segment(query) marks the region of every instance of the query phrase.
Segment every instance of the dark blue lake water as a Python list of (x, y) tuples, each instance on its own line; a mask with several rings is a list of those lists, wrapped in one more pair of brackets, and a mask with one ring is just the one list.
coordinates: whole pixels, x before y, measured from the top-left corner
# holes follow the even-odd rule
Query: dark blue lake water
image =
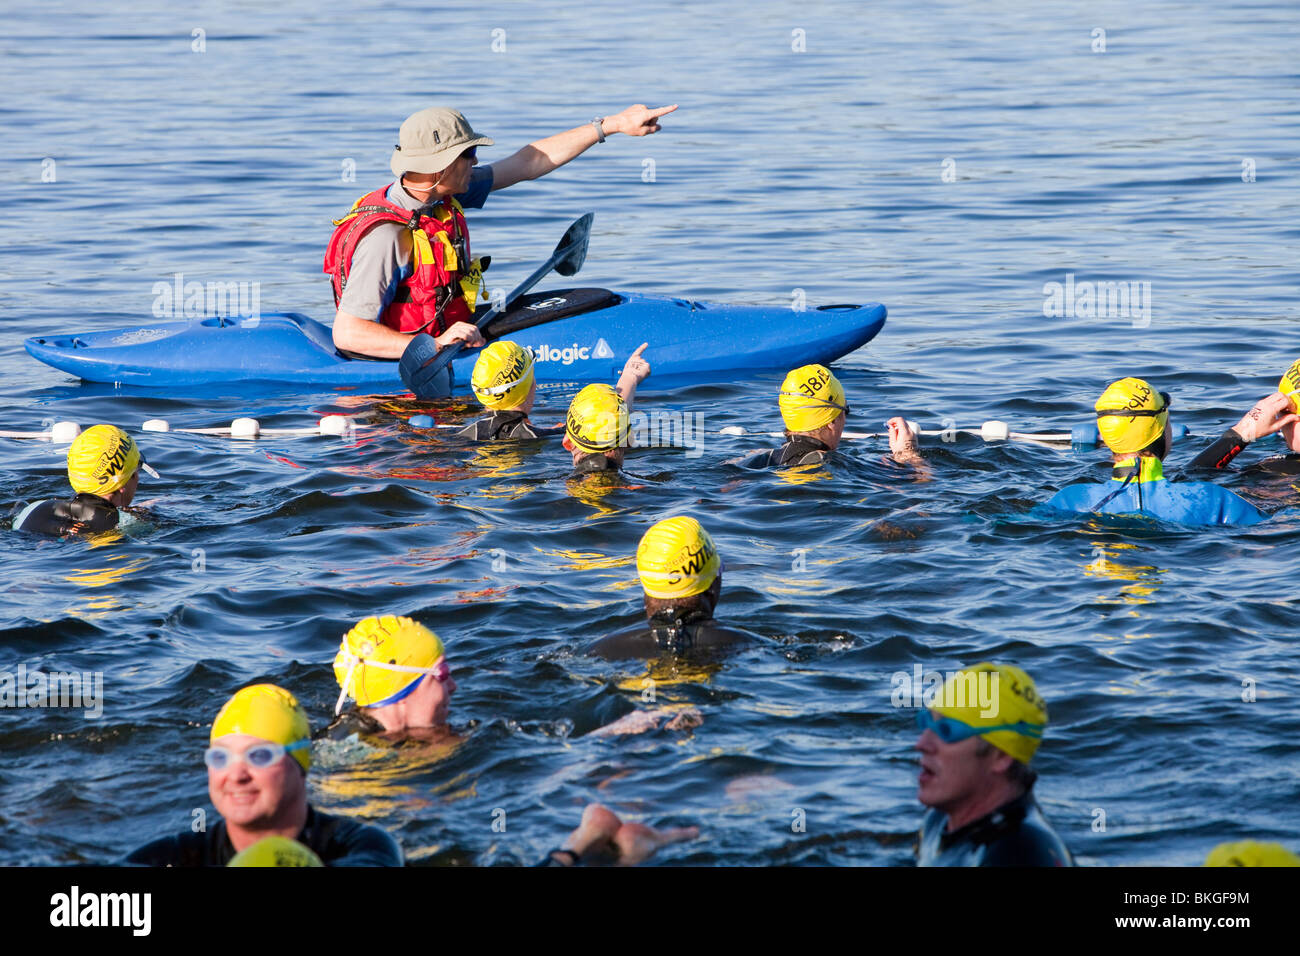
[[(701, 838), (661, 854), (666, 863), (908, 864), (919, 819), (912, 711), (891, 706), (892, 674), (1003, 660), (1025, 667), (1048, 702), (1052, 720), (1037, 760), (1039, 802), (1082, 864), (1198, 864), (1220, 840), (1258, 838), (1300, 846), (1295, 574), (1300, 522), (1286, 513), (1251, 530), (1205, 530), (1031, 518), (1029, 508), (1101, 466), (1101, 453), (979, 442), (932, 443), (929, 481), (883, 466), (880, 441), (847, 442), (833, 464), (815, 473), (746, 475), (723, 463), (756, 443), (713, 435), (699, 457), (657, 448), (630, 456), (637, 486), (597, 495), (573, 487), (557, 448), (469, 451), (404, 425), (412, 404), (308, 389), (262, 397), (208, 388), (151, 392), (84, 386), (26, 356), (24, 336), (146, 324), (159, 281), (259, 282), (262, 309), (333, 314), (321, 258), (331, 224), (360, 194), (390, 181), (388, 158), (401, 119), (430, 104), (455, 105), (497, 142), (483, 161), (634, 102), (682, 104), (653, 138), (614, 137), (548, 178), (495, 194), (469, 221), (502, 286), (523, 277), (581, 211), (597, 212), (583, 284), (774, 306), (884, 301), (891, 316), (879, 338), (836, 365), (862, 431), (901, 413), (929, 428), (999, 419), (1029, 431), (1084, 422), (1108, 380), (1138, 374), (1175, 395), (1175, 417), (1194, 432), (1169, 458), (1176, 467), (1269, 391), (1299, 352), (1298, 11), (1294, 3), (955, 3), (481, 4), (449, 10), (412, 5), (286, 3), (134, 4), (128, 14), (98, 4), (54, 3), (6, 13), (0, 45), (0, 428), (38, 430), (46, 419), (129, 427), (163, 478), (141, 485), (142, 522), (109, 539), (60, 543), (1, 533), (0, 668), (103, 672), (103, 716), (53, 709), (0, 712), (0, 863), (107, 862), (209, 807), (201, 754), (216, 709), (243, 682), (266, 678), (293, 690), (321, 724), (337, 695), (330, 664), (342, 632), (367, 614), (411, 614), (443, 636), (459, 687), (451, 714), (461, 742), (438, 750), (325, 747), (311, 778), (315, 804), (388, 826), (414, 862), (526, 863), (560, 842), (590, 799), (654, 824), (698, 824)], [(710, 528), (727, 563), (721, 615), (775, 640), (714, 667), (606, 664), (580, 655), (585, 642), (639, 618), (633, 551), (649, 523), (685, 512)], [(699, 411), (710, 425), (776, 431), (778, 371), (721, 384), (642, 390), (639, 408)], [(245, 443), (138, 432), (146, 418), (204, 427), (249, 414), (269, 425), (304, 425), (333, 410), (372, 425), (359, 440), (271, 439)], [(0, 507), (64, 493), (63, 447), (1, 439)], [(663, 706), (699, 708), (701, 727), (608, 739), (590, 732), (637, 707), (648, 675)], [(1047, 314), (1044, 285), (1137, 282), (1127, 312)], [(1300, 503), (1294, 483), (1236, 472), (1220, 479), (1271, 512)], [(548, 388), (534, 417), (559, 420), (574, 389)]]

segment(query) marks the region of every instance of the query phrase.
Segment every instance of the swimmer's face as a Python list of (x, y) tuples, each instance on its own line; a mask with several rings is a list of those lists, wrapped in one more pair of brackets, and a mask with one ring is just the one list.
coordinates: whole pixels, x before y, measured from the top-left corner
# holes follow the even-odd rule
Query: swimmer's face
[(994, 780), (998, 773), (996, 766), (1005, 755), (996, 748), (990, 748), (982, 757), (977, 753), (983, 740), (976, 736), (953, 743), (944, 743), (932, 730), (926, 729), (919, 737), (914, 748), (921, 753), (918, 783), (918, 799), (923, 805), (949, 812), (978, 797)]
[(827, 443), (832, 450), (837, 448), (843, 433), (846, 421), (846, 414), (842, 411), (830, 425), (830, 439)]
[[(217, 812), (231, 824), (250, 829), (267, 829), (285, 826), (306, 806), (305, 774), (300, 764), (287, 752), (282, 759), (267, 768), (252, 768), (245, 759), (234, 760), (223, 770), (208, 769), (210, 797)], [(255, 736), (244, 734), (227, 734), (213, 742), (242, 755), (248, 748), (265, 741)]]
[(429, 674), (423, 678), (420, 685), (411, 696), (408, 711), (408, 727), (429, 727), (446, 725), (451, 699), (457, 688), (457, 684), (448, 672), (445, 682), (439, 681), (435, 675)]

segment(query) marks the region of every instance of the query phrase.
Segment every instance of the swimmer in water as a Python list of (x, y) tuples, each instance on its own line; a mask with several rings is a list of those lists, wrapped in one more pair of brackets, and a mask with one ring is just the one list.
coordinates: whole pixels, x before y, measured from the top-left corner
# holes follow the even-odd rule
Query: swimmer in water
[(1040, 743), (1048, 720), (1046, 707), (1029, 675), (1014, 666), (984, 663), (952, 675), (926, 708), (916, 711), (922, 732), (914, 747), (920, 754), (918, 800), (927, 807), (920, 835), (918, 866), (1073, 866), (1070, 853), (1042, 815), (1032, 793), (1036, 775), (1028, 766)]
[(1300, 867), (1300, 857), (1275, 842), (1241, 841), (1220, 843), (1208, 855), (1203, 866), (1210, 867)]
[(657, 657), (666, 653), (734, 649), (766, 640), (757, 634), (719, 624), (712, 616), (720, 598), (723, 566), (712, 538), (694, 518), (680, 516), (661, 521), (648, 530), (640, 541), (635, 558), (642, 588), (647, 624), (605, 637), (588, 647), (585, 653), (611, 660)]
[(1280, 433), (1291, 454), (1267, 458), (1257, 464), (1259, 470), (1288, 475), (1300, 474), (1300, 419), (1300, 373), (1300, 358), (1283, 373), (1278, 391), (1262, 399), (1233, 427), (1229, 429), (1215, 442), (1204, 450), (1189, 464), (1189, 468), (1224, 469), (1248, 444), (1274, 433)]
[(585, 808), (579, 827), (572, 832), (562, 848), (551, 852), (537, 866), (571, 866), (581, 864), (593, 864), (636, 865), (653, 855), (659, 848), (673, 843), (695, 839), (699, 832), (697, 827), (675, 828), (659, 830), (637, 823), (625, 823), (609, 809), (599, 804), (590, 804)]
[(829, 369), (821, 365), (807, 365), (789, 372), (778, 393), (778, 405), (785, 427), (786, 442), (779, 448), (752, 454), (740, 462), (743, 466), (753, 468), (783, 467), (797, 465), (820, 464), (839, 446), (849, 408), (842, 385)]
[(643, 343), (627, 360), (616, 385), (594, 384), (585, 386), (572, 401), (566, 418), (564, 448), (571, 453), (575, 472), (579, 474), (606, 471), (617, 471), (622, 467), (628, 442), (629, 416), (637, 388), (651, 373), (651, 366), (642, 356), (649, 343)]
[[(333, 722), (316, 735), (338, 740), (357, 733), (413, 736), (435, 731), (445, 732), (451, 699), (457, 688), (445, 656), (443, 644), (436, 634), (409, 617), (367, 617), (344, 635), (332, 667), (341, 690)], [(344, 712), (344, 703), (351, 696), (357, 706)]]
[(1161, 464), (1171, 449), (1170, 396), (1140, 379), (1130, 377), (1111, 383), (1096, 402), (1097, 425), (1103, 440), (1112, 453), (1113, 469), (1110, 482), (1074, 484), (1060, 490), (1044, 507), (1059, 511), (1147, 515), (1164, 520), (1191, 525), (1252, 525), (1269, 517), (1232, 492), (1209, 483), (1167, 480)]
[(141, 468), (155, 478), (160, 477), (143, 459), (134, 440), (125, 432), (115, 426), (100, 424), (87, 429), (72, 442), (67, 457), (69, 481), (76, 495), (68, 500), (44, 500), (27, 505), (14, 520), (12, 529), (62, 537), (107, 531), (118, 527), (120, 510), (129, 506), (136, 492)]
[(197, 833), (189, 829), (175, 836), (162, 838), (131, 853), (125, 863), (152, 866), (226, 866), (238, 855), (272, 835), (296, 840), (327, 866), (402, 866), (402, 852), (391, 836), (382, 829), (346, 817), (323, 814), (308, 804), (306, 777), (311, 764), (310, 727), (306, 712), (290, 692), (269, 683), (242, 688), (222, 707), (213, 724), (204, 760), (208, 767), (209, 795), (221, 819)]
[(533, 350), (505, 340), (494, 342), (482, 350), (473, 369), (471, 384), (475, 397), (490, 413), (459, 432), (458, 436), (481, 442), (531, 440), (542, 437), (542, 433), (529, 419), (536, 395)]

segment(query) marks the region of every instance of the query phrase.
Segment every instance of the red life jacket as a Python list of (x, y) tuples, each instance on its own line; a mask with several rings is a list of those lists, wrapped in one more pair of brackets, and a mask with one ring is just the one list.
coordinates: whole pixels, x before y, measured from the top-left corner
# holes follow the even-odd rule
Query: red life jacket
[(348, 281), (352, 258), (358, 243), (377, 223), (395, 222), (411, 230), (411, 276), (401, 281), (393, 300), (380, 317), (384, 324), (404, 334), (425, 331), (437, 336), (457, 321), (471, 321), (481, 281), (481, 263), (470, 259), (468, 228), (461, 205), (452, 197), (424, 210), (408, 210), (386, 200), (387, 186), (359, 198), (347, 215), (337, 221), (325, 254), (323, 270), (331, 276), (336, 308)]

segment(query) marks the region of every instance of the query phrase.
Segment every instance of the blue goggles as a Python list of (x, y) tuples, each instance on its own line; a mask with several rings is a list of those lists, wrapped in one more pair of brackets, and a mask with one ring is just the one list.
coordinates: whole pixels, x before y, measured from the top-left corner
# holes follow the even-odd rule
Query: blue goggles
[(926, 708), (922, 708), (917, 711), (917, 725), (922, 731), (930, 730), (945, 743), (956, 743), (971, 737), (999, 731), (1009, 731), (1035, 739), (1041, 739), (1044, 726), (1023, 721), (1007, 724), (988, 726), (974, 726), (950, 717), (936, 717)]

